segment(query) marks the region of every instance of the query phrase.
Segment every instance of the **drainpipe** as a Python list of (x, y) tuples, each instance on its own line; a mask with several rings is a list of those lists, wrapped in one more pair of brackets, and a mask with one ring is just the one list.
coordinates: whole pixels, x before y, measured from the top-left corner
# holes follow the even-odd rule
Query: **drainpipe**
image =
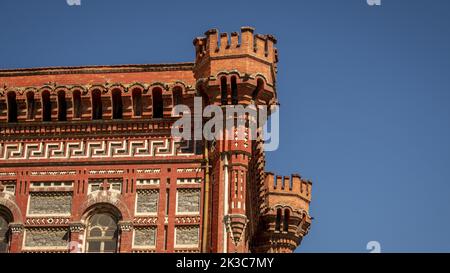
[(227, 253), (227, 245), (228, 239), (227, 228), (225, 218), (228, 214), (228, 205), (229, 207), (228, 200), (228, 178), (228, 158), (227, 154), (224, 154), (224, 209), (223, 213), (224, 217), (223, 222), (223, 244), (224, 250), (223, 248), (223, 253)]
[(209, 188), (210, 184), (209, 161), (207, 142), (205, 141), (204, 149), (205, 163), (205, 177), (204, 194), (204, 198), (203, 203), (204, 201), (203, 212), (203, 217), (202, 248), (202, 252), (204, 253), (208, 252), (208, 242), (209, 220)]

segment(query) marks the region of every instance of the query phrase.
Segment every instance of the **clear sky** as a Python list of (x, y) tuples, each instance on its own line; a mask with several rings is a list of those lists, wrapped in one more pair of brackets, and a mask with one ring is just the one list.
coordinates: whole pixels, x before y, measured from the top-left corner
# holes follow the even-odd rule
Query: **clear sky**
[(171, 1), (81, 0), (81, 6), (68, 6), (65, 0), (0, 0), (0, 68), (141, 63), (160, 63), (194, 61), (193, 38), (214, 27), (225, 32), (239, 31), (240, 26), (252, 25), (258, 33), (272, 33), (278, 38), (279, 62), (278, 89), (281, 106), (281, 137), (279, 151), (268, 153), (267, 169), (283, 175), (297, 172), (313, 180), (313, 199), (310, 213), (315, 217), (310, 233), (304, 240), (299, 252), (367, 252), (366, 245), (368, 241), (379, 241), (383, 252), (449, 252), (450, 246), (450, 0), (381, 0), (381, 6), (370, 7), (365, 0), (243, 1)]

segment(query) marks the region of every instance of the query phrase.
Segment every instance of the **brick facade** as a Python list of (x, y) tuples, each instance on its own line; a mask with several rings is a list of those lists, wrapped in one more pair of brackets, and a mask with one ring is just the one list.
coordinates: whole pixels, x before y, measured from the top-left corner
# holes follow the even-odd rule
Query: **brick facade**
[(17, 69), (0, 71), (0, 251), (19, 252), (291, 252), (298, 246), (310, 227), (309, 205), (311, 198), (311, 183), (297, 175), (283, 178), (264, 171), (265, 159), (262, 139), (250, 140), (248, 135), (243, 139), (208, 141), (204, 139), (187, 141), (172, 137), (171, 128), (178, 117), (172, 115), (173, 105), (184, 104), (193, 109), (195, 97), (201, 97), (203, 105), (277, 105), (276, 82), (278, 55), (275, 47), (276, 39), (270, 35), (255, 35), (253, 28), (243, 27), (240, 33), (219, 33), (214, 29), (207, 31), (204, 37), (194, 38), (195, 56), (194, 63)]

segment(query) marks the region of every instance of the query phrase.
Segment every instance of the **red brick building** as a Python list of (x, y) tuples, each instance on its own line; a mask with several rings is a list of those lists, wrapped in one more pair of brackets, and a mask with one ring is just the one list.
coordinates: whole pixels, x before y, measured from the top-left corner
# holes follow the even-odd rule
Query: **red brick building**
[(171, 126), (179, 118), (171, 115), (173, 105), (184, 104), (193, 107), (194, 96), (202, 96), (203, 105), (272, 105), (278, 103), (276, 92), (277, 51), (274, 46), (276, 41), (272, 35), (256, 35), (251, 27), (243, 27), (240, 33), (219, 33), (214, 29), (194, 40), (196, 61), (187, 63), (138, 65), (64, 67), (0, 70), (0, 252), (291, 252), (298, 246), (310, 227), (309, 205), (311, 198), (311, 182), (296, 175), (281, 177), (264, 171), (265, 158), (262, 139), (176, 141), (171, 135)]

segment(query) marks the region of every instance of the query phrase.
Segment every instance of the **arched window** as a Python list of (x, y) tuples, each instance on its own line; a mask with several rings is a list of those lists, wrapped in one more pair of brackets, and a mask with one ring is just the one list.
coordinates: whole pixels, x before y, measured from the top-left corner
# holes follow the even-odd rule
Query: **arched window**
[(253, 92), (252, 93), (252, 99), (255, 100), (256, 100), (257, 97), (259, 93), (263, 88), (264, 86), (264, 81), (262, 79), (258, 79), (257, 81), (257, 85)]
[(179, 105), (184, 103), (183, 102), (182, 89), (179, 87), (175, 87), (173, 90), (173, 106)]
[(238, 104), (238, 93), (237, 80), (235, 76), (234, 75), (231, 79), (231, 83), (232, 99), (232, 104), (234, 105)]
[(283, 231), (288, 232), (289, 224), (290, 213), (289, 209), (285, 209), (284, 213), (283, 230)]
[(45, 121), (51, 121), (51, 115), (52, 109), (50, 97), (50, 92), (48, 91), (44, 91), (42, 94), (42, 120)]
[(91, 96), (92, 94), (92, 119), (96, 120), (101, 119), (102, 119), (102, 108), (101, 91), (97, 89), (95, 90), (93, 90)]
[(152, 97), (153, 105), (152, 103), (153, 113), (153, 118), (163, 118), (163, 105), (162, 90), (159, 88), (154, 88), (152, 92)]
[(63, 91), (59, 91), (58, 94), (58, 120), (61, 121), (66, 121), (67, 119), (67, 105), (65, 97), (65, 92)]
[(228, 104), (227, 91), (227, 81), (226, 77), (222, 77), (221, 80), (221, 103), (222, 105), (226, 105)]
[(122, 103), (121, 90), (117, 90), (117, 89), (112, 91), (112, 102), (113, 108), (112, 106), (113, 114), (113, 116), (112, 114), (113, 119), (122, 119), (122, 110), (123, 106)]
[(35, 115), (35, 99), (34, 94), (33, 92), (29, 92), (26, 94), (27, 104), (27, 119), (29, 120), (34, 119)]
[(88, 222), (87, 234), (86, 243), (86, 252), (109, 253), (113, 253), (117, 251), (118, 228), (117, 224), (117, 220), (111, 215), (107, 213), (98, 213), (91, 216)]
[(3, 213), (2, 211), (2, 207), (0, 207), (0, 253), (4, 253), (8, 252), (9, 246), (9, 223), (11, 219), (12, 218), (7, 216), (8, 213)]
[(276, 220), (275, 231), (280, 231), (281, 227), (281, 225), (282, 211), (280, 208), (278, 209), (277, 210)]
[(16, 96), (15, 92), (10, 92), (7, 94), (7, 98), (8, 116), (8, 122), (17, 122), (17, 109), (18, 111), (17, 105)]
[(73, 92), (73, 117), (76, 118), (80, 118), (81, 116), (81, 92), (77, 90)]
[(135, 89), (132, 91), (133, 109), (134, 116), (141, 116), (142, 114), (142, 93), (140, 89)]

